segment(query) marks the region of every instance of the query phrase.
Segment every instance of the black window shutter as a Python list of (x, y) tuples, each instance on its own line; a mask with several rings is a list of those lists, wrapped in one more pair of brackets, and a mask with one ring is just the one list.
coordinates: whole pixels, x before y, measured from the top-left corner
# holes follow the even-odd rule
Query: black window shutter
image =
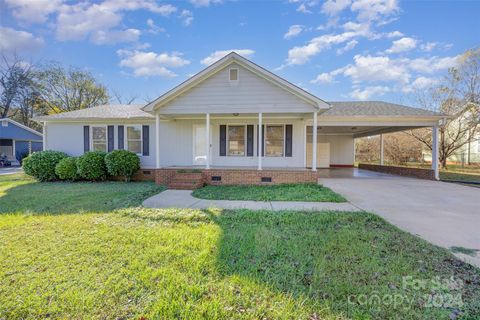
[(108, 152), (109, 152), (113, 151), (114, 147), (114, 127), (115, 126), (111, 125), (107, 127), (108, 145)]
[(251, 156), (250, 157), (254, 155), (254, 125), (247, 125), (247, 156)]
[(219, 155), (222, 156), (226, 156), (226, 125), (220, 125), (220, 140)]
[[(261, 133), (260, 132), (258, 124), (257, 126), (257, 131), (259, 135), (260, 133), (261, 134), (262, 150), (262, 156), (266, 155), (265, 154), (265, 127), (263, 124), (262, 127)], [(257, 140), (257, 157), (259, 153), (259, 145)]]
[(89, 126), (84, 126), (83, 130), (84, 140), (84, 152), (88, 152), (90, 149), (90, 140), (89, 138), (90, 130)]
[(292, 157), (292, 143), (293, 142), (292, 135), (292, 129), (293, 129), (292, 125), (286, 125), (285, 128), (285, 156), (288, 157)]
[(123, 150), (124, 148), (124, 127), (123, 125), (119, 125), (118, 128), (118, 148), (119, 150)]
[(144, 125), (143, 127), (142, 125), (143, 139), (143, 156), (149, 156), (149, 127), (148, 125)]

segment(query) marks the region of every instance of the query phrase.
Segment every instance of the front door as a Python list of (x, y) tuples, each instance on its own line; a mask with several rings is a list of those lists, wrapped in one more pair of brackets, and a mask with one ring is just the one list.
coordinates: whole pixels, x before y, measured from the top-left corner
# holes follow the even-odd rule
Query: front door
[[(206, 126), (203, 124), (194, 124), (193, 127), (193, 165), (206, 165), (206, 156), (207, 152), (206, 147)], [(211, 129), (210, 132), (211, 135)], [(211, 136), (210, 139), (211, 142)]]

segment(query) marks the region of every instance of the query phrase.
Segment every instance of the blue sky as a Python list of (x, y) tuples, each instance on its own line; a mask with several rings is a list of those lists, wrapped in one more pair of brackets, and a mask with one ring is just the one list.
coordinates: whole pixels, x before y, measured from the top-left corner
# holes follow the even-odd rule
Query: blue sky
[(14, 51), (31, 61), (43, 61), (54, 60), (91, 71), (104, 85), (126, 97), (138, 95), (138, 102), (158, 96), (197, 72), (226, 52), (234, 49), (259, 64), (325, 100), (382, 100), (400, 103), (409, 103), (412, 93), (436, 83), (456, 61), (459, 54), (480, 44), (477, 24), (480, 1), (458, 1), (332, 0), (239, 1), (215, 0), (166, 1), (142, 0), (67, 1), (57, 0), (0, 0), (0, 50), (7, 53)]

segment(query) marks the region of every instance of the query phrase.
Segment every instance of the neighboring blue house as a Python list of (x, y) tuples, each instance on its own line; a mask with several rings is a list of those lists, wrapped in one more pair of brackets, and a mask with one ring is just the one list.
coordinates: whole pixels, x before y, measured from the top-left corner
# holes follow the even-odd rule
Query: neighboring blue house
[(13, 164), (18, 163), (24, 156), (36, 151), (41, 151), (43, 148), (43, 135), (37, 131), (8, 118), (0, 119), (0, 155), (6, 155)]

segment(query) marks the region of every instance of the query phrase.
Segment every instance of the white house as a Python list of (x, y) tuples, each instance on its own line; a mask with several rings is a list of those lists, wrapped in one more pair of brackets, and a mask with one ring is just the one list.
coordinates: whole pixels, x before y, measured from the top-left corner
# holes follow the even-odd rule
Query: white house
[(433, 127), (433, 138), (437, 138), (439, 120), (444, 116), (425, 110), (377, 101), (367, 102), (327, 102), (296, 86), (233, 52), (146, 105), (107, 105), (81, 110), (36, 118), (44, 127), (44, 148), (63, 151), (73, 156), (78, 156), (89, 150), (103, 150), (126, 149), (136, 152), (140, 157), (144, 174), (155, 174), (159, 183), (168, 182), (179, 168), (200, 168), (207, 174), (207, 179), (229, 183), (255, 183), (259, 181), (288, 182), (313, 179), (316, 169), (340, 166), (354, 166), (354, 138), (421, 127)]

